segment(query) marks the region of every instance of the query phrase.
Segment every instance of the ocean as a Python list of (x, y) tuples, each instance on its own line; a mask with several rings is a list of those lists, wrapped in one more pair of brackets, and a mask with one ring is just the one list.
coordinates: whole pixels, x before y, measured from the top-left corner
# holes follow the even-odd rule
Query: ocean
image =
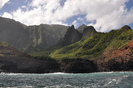
[(61, 73), (57, 73), (39, 74), (32, 74), (10, 73), (1, 73), (0, 76), (0, 88), (133, 88), (133, 72), (100, 72), (98, 73), (74, 74)]

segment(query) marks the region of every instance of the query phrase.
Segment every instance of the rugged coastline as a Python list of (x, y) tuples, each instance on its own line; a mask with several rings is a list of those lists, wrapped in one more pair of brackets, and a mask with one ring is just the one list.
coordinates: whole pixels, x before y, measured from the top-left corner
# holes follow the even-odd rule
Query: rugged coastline
[[(111, 30), (110, 32), (106, 33), (97, 32), (95, 28), (92, 26), (81, 25), (80, 27), (76, 29), (73, 25), (71, 27), (67, 26), (59, 25), (49, 25), (43, 24), (36, 26), (27, 26), (13, 20), (5, 18), (0, 17), (0, 26), (1, 24), (0, 33), (0, 67), (0, 72), (11, 73), (51, 73), (55, 72), (76, 73), (86, 73), (99, 72), (122, 71), (133, 71), (133, 30), (127, 25), (126, 25), (119, 29), (115, 30)], [(24, 49), (25, 50), (31, 53), (24, 53)]]

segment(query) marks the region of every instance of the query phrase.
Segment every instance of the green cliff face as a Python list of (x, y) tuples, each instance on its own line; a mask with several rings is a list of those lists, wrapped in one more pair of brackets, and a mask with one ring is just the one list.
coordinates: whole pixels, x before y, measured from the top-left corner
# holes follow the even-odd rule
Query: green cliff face
[(52, 46), (56, 44), (60, 39), (64, 37), (64, 33), (65, 35), (67, 28), (68, 30), (68, 26), (58, 25), (48, 25), (44, 24), (32, 26), (27, 26), (15, 21), (14, 20), (0, 17), (0, 41), (4, 41), (12, 45), (18, 49), (25, 52), (33, 52), (43, 50)]
[(127, 26), (122, 27), (121, 29), (117, 30), (113, 30), (107, 33), (103, 33), (97, 32), (96, 34), (96, 32), (85, 40), (83, 41), (82, 39), (79, 41), (75, 43), (61, 48), (51, 53), (50, 56), (53, 58), (59, 59), (66, 58), (81, 58), (85, 59), (94, 60), (104, 52), (110, 52), (114, 50), (118, 49), (124, 46), (129, 42), (132, 40), (133, 40), (133, 30), (131, 30), (131, 28)]
[(28, 45), (22, 50), (24, 51), (29, 52), (33, 51), (31, 52), (40, 51), (46, 49), (56, 44), (60, 39), (64, 37), (64, 33), (65, 34), (68, 27), (67, 26), (57, 25), (48, 25), (42, 24), (38, 26), (30, 26), (25, 29), (26, 30), (27, 30), (29, 37)]

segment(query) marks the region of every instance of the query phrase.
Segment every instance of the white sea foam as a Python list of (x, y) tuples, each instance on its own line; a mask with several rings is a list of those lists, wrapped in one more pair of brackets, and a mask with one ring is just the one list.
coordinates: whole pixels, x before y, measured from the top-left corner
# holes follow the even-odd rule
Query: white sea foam
[(18, 73), (9, 73), (6, 75), (18, 75)]
[(55, 73), (52, 74), (66, 74), (68, 73), (57, 72)]
[(60, 72), (56, 72), (54, 73), (45, 73), (48, 74), (58, 75), (62, 75), (71, 74), (73, 73), (66, 73)]
[(0, 74), (5, 74), (7, 73), (1, 72)]
[[(113, 72), (96, 73), (74, 74), (70, 75), (67, 73), (55, 72), (57, 73), (53, 73), (37, 74), (29, 74), (11, 73), (1, 73), (0, 78), (0, 87), (11, 88), (40, 88), (41, 85), (41, 88), (115, 88), (119, 87), (120, 88), (124, 87), (125, 88), (132, 88), (133, 84), (133, 80), (132, 82), (133, 76), (133, 71), (132, 73), (128, 72), (120, 73), (122, 72)], [(69, 75), (65, 75), (66, 74), (67, 74)], [(9, 75), (11, 76), (6, 76)], [(15, 87), (12, 87), (13, 86)]]

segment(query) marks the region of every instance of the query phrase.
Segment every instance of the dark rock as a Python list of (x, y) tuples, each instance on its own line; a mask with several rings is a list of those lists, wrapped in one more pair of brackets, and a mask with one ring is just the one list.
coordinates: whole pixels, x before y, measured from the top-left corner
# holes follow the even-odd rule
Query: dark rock
[(83, 29), (87, 27), (85, 24), (82, 24), (81, 26), (76, 29), (81, 33), (83, 33)]
[(87, 73), (96, 72), (97, 71), (97, 67), (96, 66), (93, 62), (93, 61), (86, 60), (82, 59), (65, 59), (63, 60), (62, 61), (60, 66), (60, 70), (63, 72), (70, 73)]
[(67, 31), (62, 41), (61, 45), (62, 47), (68, 45), (72, 44), (78, 41), (82, 38), (82, 34), (74, 28), (74, 25), (72, 25)]
[(70, 26), (56, 25), (50, 25), (44, 24), (31, 26), (27, 26), (16, 21), (12, 19), (4, 18), (0, 17), (0, 41), (3, 41), (8, 43), (12, 45), (16, 48), (24, 52), (33, 52), (43, 50), (48, 48), (54, 45), (62, 38), (63, 38), (66, 32), (69, 27)]
[(6, 72), (10, 73), (8, 72), (19, 73), (43, 73), (54, 72), (59, 70), (59, 64), (53, 59), (41, 58), (40, 60), (39, 58), (37, 59), (33, 58), (27, 54), (25, 53), (23, 53), (17, 50), (17, 49), (10, 45), (4, 42), (0, 42), (0, 72)]
[(89, 37), (96, 33), (97, 33), (97, 32), (93, 26), (87, 26), (87, 27), (83, 29), (83, 33), (82, 40), (88, 39)]
[(125, 46), (120, 49), (114, 51), (110, 53), (106, 53), (106, 52), (104, 53), (95, 61), (100, 72), (101, 71), (133, 71), (133, 41), (132, 41)]

